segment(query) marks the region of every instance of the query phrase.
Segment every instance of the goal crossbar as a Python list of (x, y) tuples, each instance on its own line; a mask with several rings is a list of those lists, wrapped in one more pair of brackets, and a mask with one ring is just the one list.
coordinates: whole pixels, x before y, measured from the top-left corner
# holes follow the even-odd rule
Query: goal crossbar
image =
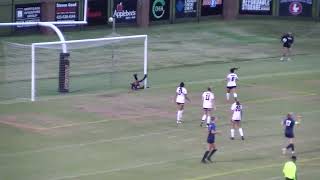
[[(134, 36), (130, 36), (110, 37), (103, 38), (87, 39), (74, 40), (62, 41), (46, 42), (32, 43), (31, 46), (31, 101), (35, 101), (36, 83), (35, 74), (36, 68), (35, 63), (36, 59), (35, 54), (35, 49), (38, 47), (49, 45), (53, 45), (68, 44), (86, 42), (90, 42), (109, 41), (116, 40), (135, 39), (140, 38), (144, 39), (144, 53), (143, 57), (144, 59), (144, 63), (143, 67), (144, 75), (147, 75), (148, 59), (148, 51), (147, 53), (148, 45), (147, 47), (148, 41), (148, 36), (146, 35), (132, 35)], [(147, 76), (144, 82), (144, 88), (147, 88), (148, 84), (147, 83)]]

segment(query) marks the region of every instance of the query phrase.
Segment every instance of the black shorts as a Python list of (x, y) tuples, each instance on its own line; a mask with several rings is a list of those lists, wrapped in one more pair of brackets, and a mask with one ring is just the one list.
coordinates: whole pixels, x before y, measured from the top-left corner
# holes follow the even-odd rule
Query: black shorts
[(176, 102), (177, 105), (184, 105), (184, 103), (180, 103)]
[(230, 90), (236, 88), (238, 86), (227, 86), (226, 88)]
[(203, 108), (203, 110), (212, 110), (212, 108)]
[(290, 178), (289, 178), (285, 177), (285, 180), (295, 180)]
[(294, 133), (292, 132), (285, 132), (285, 137), (288, 138), (294, 138)]
[(210, 144), (216, 143), (215, 142), (215, 137), (208, 137), (207, 139), (207, 143)]
[(291, 44), (287, 43), (285, 43), (284, 42), (283, 47), (287, 48), (291, 48)]

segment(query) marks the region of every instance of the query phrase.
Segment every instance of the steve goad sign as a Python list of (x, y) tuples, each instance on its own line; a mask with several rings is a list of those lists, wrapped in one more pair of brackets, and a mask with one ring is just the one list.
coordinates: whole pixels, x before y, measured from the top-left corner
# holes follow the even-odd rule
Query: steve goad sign
[(280, 0), (279, 5), (279, 15), (282, 16), (300, 16), (311, 17), (312, 15), (312, 0)]
[(116, 20), (116, 23), (135, 23), (136, 21), (136, 20), (137, 0), (115, 0), (114, 3), (114, 11), (113, 16)]
[(152, 21), (165, 20), (169, 20), (170, 0), (151, 0), (150, 3), (150, 11), (149, 16), (150, 14), (150, 18)]
[[(58, 21), (77, 21), (78, 19), (78, 2), (58, 2), (56, 3), (55, 12), (55, 20)], [(74, 25), (58, 25), (61, 26), (76, 26)]]

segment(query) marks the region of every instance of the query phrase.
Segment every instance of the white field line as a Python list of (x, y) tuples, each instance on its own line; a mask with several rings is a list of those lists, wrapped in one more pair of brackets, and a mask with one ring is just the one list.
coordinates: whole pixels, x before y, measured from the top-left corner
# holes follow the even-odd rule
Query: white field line
[[(240, 77), (240, 81), (243, 80), (247, 80), (261, 78), (271, 77), (286, 76), (304, 74), (316, 73), (320, 72), (319, 70), (315, 70), (311, 71), (302, 71), (286, 72), (274, 73), (262, 74), (250, 76), (244, 76)], [(94, 96), (103, 94), (107, 93), (104, 91), (102, 92), (95, 93), (75, 94), (71, 94), (60, 96), (49, 96), (38, 99), (39, 102), (53, 100), (69, 98), (76, 97), (90, 96)], [(209, 79), (198, 81), (185, 81), (189, 84), (193, 84), (212, 83), (223, 82), (225, 81), (224, 77), (219, 79)], [(5, 101), (0, 102), (0, 104), (6, 104), (25, 103), (32, 103), (31, 101), (27, 102), (24, 100), (27, 98), (20, 98), (22, 99), (18, 99)], [(174, 83), (170, 83), (172, 84), (157, 85), (152, 87), (153, 89), (158, 88), (170, 87), (174, 87), (178, 84)], [(108, 91), (111, 92), (116, 92), (116, 90), (112, 91)]]
[(45, 131), (54, 129), (63, 128), (78, 126), (92, 124), (102, 123), (111, 121), (113, 120), (99, 120), (97, 121), (86, 122), (78, 123), (72, 123), (63, 125), (50, 127), (46, 128), (40, 128), (40, 131)]
[[(88, 176), (92, 176), (96, 175), (107, 174), (117, 172), (130, 170), (145, 167), (166, 164), (178, 161), (180, 161), (192, 159), (199, 158), (199, 162), (200, 164), (200, 159), (202, 155), (200, 151), (200, 155), (199, 153), (194, 153), (186, 154), (187, 158), (182, 158), (171, 160), (152, 162), (147, 162), (135, 165), (124, 167), (111, 169), (105, 170), (94, 171), (86, 173), (82, 173), (75, 175), (64, 176), (51, 179), (49, 180), (56, 180), (73, 179), (77, 179), (81, 177)], [(233, 149), (233, 151), (218, 151), (219, 154), (230, 154), (249, 151), (256, 151), (262, 149), (269, 149), (279, 145), (278, 143), (276, 144), (264, 144), (260, 146), (252, 147), (248, 147), (240, 149)], [(315, 140), (301, 141), (302, 142), (309, 142), (320, 141), (317, 139), (313, 139)], [(279, 148), (279, 154), (281, 153)], [(223, 149), (222, 147), (219, 149)]]
[(0, 157), (12, 157), (30, 154), (44, 152), (49, 151), (53, 151), (63, 149), (78, 147), (81, 147), (89, 145), (106, 143), (111, 142), (123, 141), (137, 139), (144, 137), (147, 137), (157, 135), (161, 135), (170, 133), (178, 131), (184, 131), (184, 129), (169, 129), (171, 130), (166, 130), (162, 131), (147, 133), (131, 136), (127, 136), (116, 138), (106, 139), (102, 139), (85, 143), (70, 144), (66, 145), (52, 147), (42, 148), (34, 150), (17, 152), (11, 153), (4, 153), (0, 154)]
[[(38, 149), (34, 150), (17, 152), (11, 153), (4, 153), (0, 154), (0, 157), (12, 157), (24, 155), (49, 151), (53, 151), (58, 150), (70, 148), (88, 146), (86, 145), (100, 144), (110, 142), (124, 141), (128, 140), (137, 139), (150, 136), (157, 135), (161, 135), (173, 132), (180, 131), (185, 131), (185, 129), (173, 129), (169, 130), (166, 130), (157, 132), (153, 132), (149, 133), (136, 135), (132, 136), (127, 136), (116, 138), (106, 139), (102, 139), (85, 143), (71, 144), (59, 146), (43, 148)], [(300, 114), (310, 114), (320, 112), (320, 110), (317, 110), (313, 111), (303, 112)], [(170, 135), (172, 136), (168, 136), (168, 139), (174, 138), (178, 136), (175, 135)], [(190, 141), (192, 140), (188, 140), (187, 142)]]
[[(73, 127), (78, 126), (85, 125), (102, 123), (111, 121), (113, 120), (100, 120), (96, 121), (87, 122), (77, 123), (72, 123), (58, 126), (48, 127), (38, 127), (26, 126), (25, 124), (21, 123), (15, 123), (0, 121), (0, 123), (16, 127), (20, 127), (22, 128), (29, 129), (37, 131), (47, 131), (56, 129)], [(311, 93), (296, 91), (293, 92), (301, 94), (299, 95), (294, 95), (281, 97), (275, 98), (253, 99), (255, 100), (242, 101), (242, 102), (247, 103), (263, 103), (276, 101), (283, 100), (300, 97), (317, 96), (317, 94), (315, 93)], [(227, 107), (230, 105), (224, 104), (222, 105), (217, 105), (217, 107)]]

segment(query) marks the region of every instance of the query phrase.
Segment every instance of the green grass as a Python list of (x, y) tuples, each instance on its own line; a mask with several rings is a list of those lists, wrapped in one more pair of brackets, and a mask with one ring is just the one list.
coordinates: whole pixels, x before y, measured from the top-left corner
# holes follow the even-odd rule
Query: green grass
[[(319, 47), (317, 40), (320, 36), (317, 23), (311, 21), (239, 20), (230, 22), (221, 21), (153, 26), (148, 29), (122, 28), (118, 30), (121, 35), (142, 34), (147, 33), (149, 37), (149, 80), (151, 88), (144, 91), (129, 93), (125, 87), (131, 77), (130, 67), (122, 66), (121, 73), (115, 77), (119, 84), (110, 88), (107, 83), (106, 74), (93, 73), (85, 68), (83, 76), (74, 76), (71, 86), (75, 92), (64, 95), (56, 94), (56, 78), (42, 78), (39, 83), (40, 96), (36, 102), (20, 102), (6, 98), (6, 94), (1, 93), (0, 114), (0, 179), (21, 180), (53, 180), (64, 179), (97, 180), (147, 179), (158, 180), (168, 179), (177, 180), (200, 180), (204, 179), (227, 180), (233, 179), (246, 180), (262, 179), (273, 180), (282, 179), (282, 166), (289, 156), (282, 155), (281, 151), (284, 141), (280, 121), (287, 112), (297, 112), (303, 116), (303, 121), (296, 129), (297, 162), (299, 179), (319, 180), (320, 152), (319, 125), (320, 105), (319, 91), (320, 86)], [(217, 124), (222, 133), (217, 138), (218, 151), (214, 157), (215, 163), (203, 165), (199, 161), (205, 149), (206, 130), (199, 127), (201, 115), (201, 93), (208, 86), (212, 86), (217, 100), (217, 110), (215, 114), (220, 118)], [(234, 141), (229, 141), (229, 114), (230, 102), (226, 102), (224, 96), (225, 77), (229, 67), (240, 66), (238, 73), (240, 79), (238, 93), (241, 101), (245, 108), (243, 126), (246, 140), (242, 141), (238, 138)], [(186, 105), (183, 124), (177, 128), (175, 122), (175, 105), (172, 101), (175, 88), (181, 80), (185, 82), (192, 102)], [(295, 55), (290, 62), (279, 62), (279, 36), (286, 31), (285, 27), (291, 27), (290, 31), (296, 33), (296, 43), (293, 49)], [(92, 38), (106, 36), (111, 31), (104, 29), (65, 33), (68, 39)], [(24, 37), (15, 36), (3, 37), (4, 41), (27, 43), (56, 39), (52, 36), (31, 35)], [(11, 94), (19, 94), (24, 87), (28, 87), (28, 81), (11, 81), (1, 78), (16, 88), (9, 87)]]

